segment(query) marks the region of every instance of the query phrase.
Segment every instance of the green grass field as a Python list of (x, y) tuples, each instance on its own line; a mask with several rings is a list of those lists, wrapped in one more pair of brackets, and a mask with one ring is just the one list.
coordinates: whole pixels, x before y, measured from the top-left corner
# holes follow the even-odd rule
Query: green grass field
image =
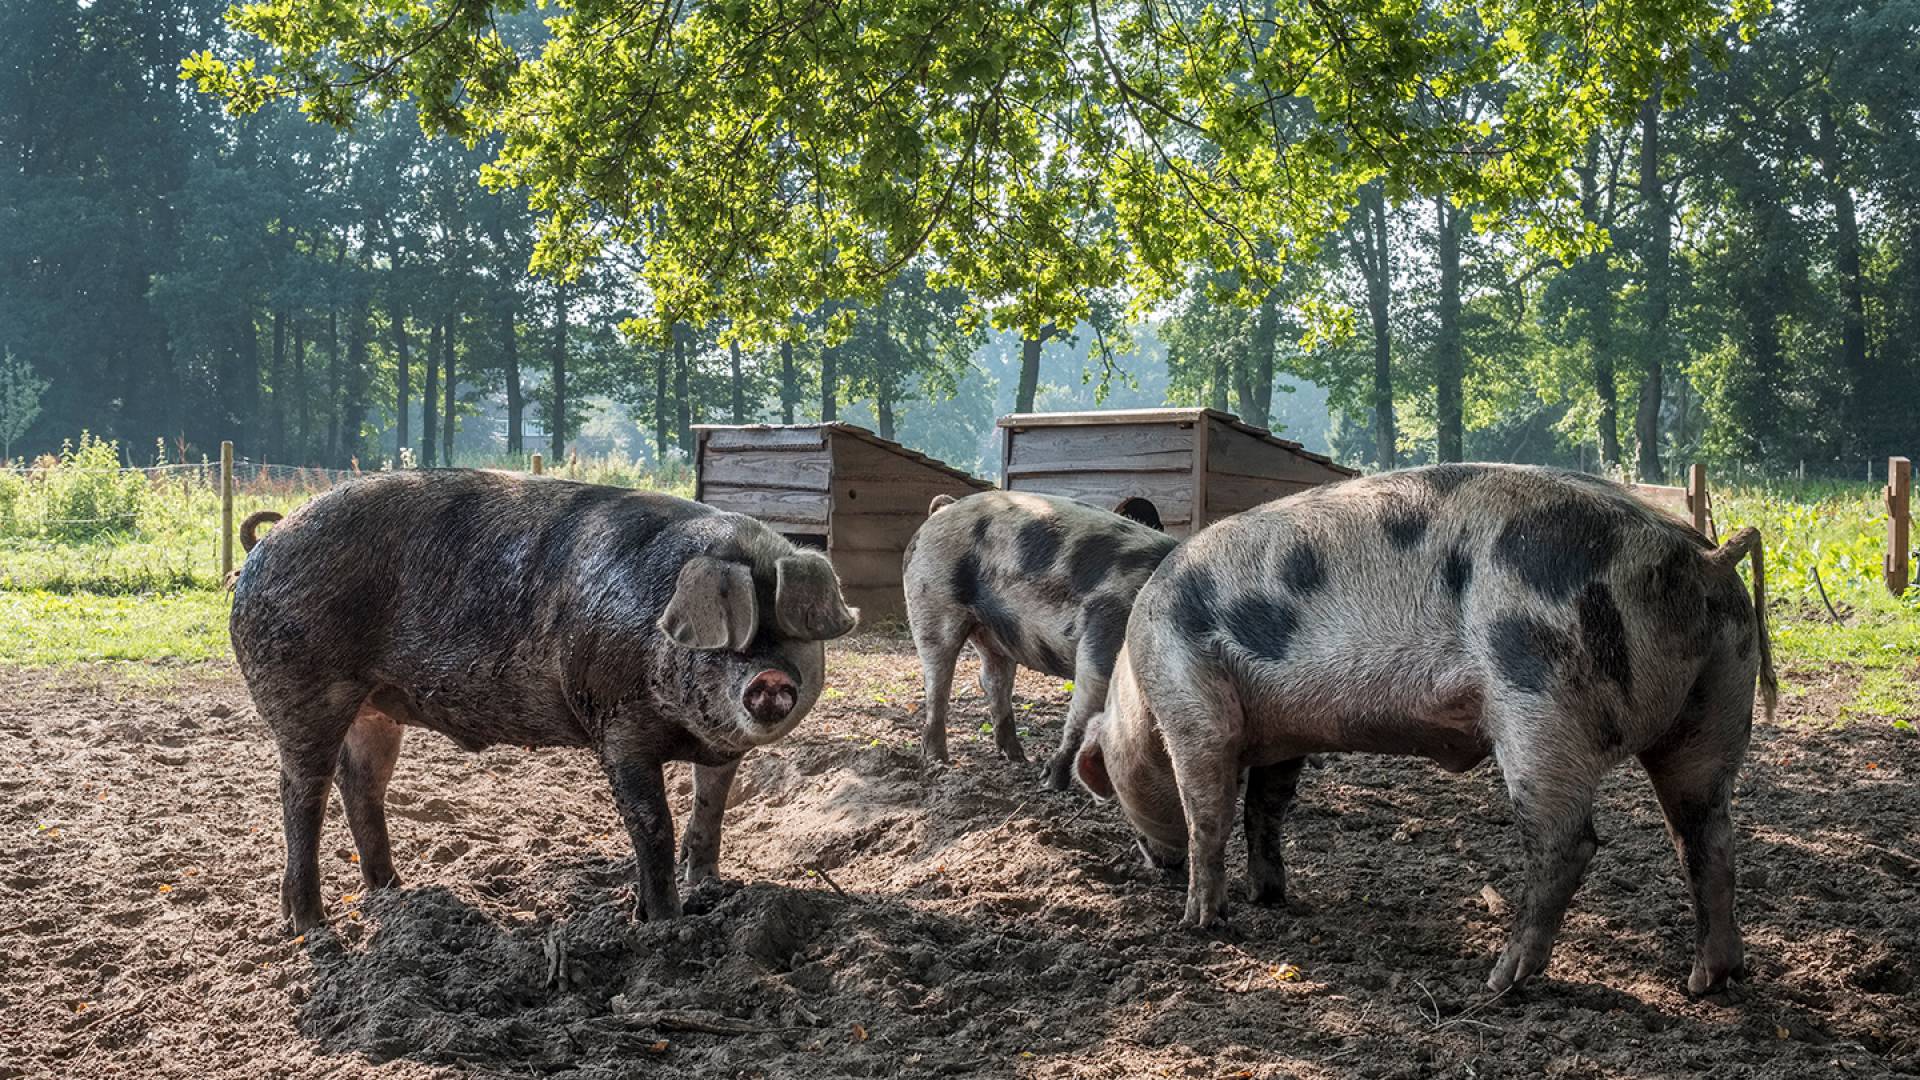
[[(88, 473), (73, 465), (28, 479), (0, 476), (0, 663), (50, 665), (103, 660), (199, 662), (226, 658), (229, 599), (218, 577), (218, 495), (196, 474), (156, 481), (137, 474)], [(1885, 515), (1877, 488), (1827, 483), (1748, 488), (1718, 493), (1714, 514), (1722, 536), (1747, 523), (1760, 527), (1766, 540), (1770, 612), (1777, 659), (1785, 673), (1838, 673), (1856, 686), (1836, 721), (1873, 717), (1909, 722), (1920, 717), (1920, 586), (1896, 600), (1880, 583)], [(655, 477), (625, 462), (588, 462), (578, 466), (579, 478), (690, 493), (689, 475)], [(236, 500), (236, 520), (258, 509), (290, 510), (312, 493), (246, 492)], [(113, 459), (96, 453), (96, 468)]]

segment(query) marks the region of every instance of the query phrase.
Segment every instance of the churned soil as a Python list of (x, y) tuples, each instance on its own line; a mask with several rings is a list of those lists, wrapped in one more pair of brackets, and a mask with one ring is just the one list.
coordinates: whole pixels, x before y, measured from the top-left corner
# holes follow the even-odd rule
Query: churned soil
[[(1688, 1000), (1691, 910), (1652, 795), (1637, 768), (1620, 768), (1606, 785), (1597, 824), (1603, 841), (1544, 980), (1496, 1000), (1483, 989), (1519, 882), (1519, 844), (1493, 767), (1454, 777), (1419, 762), (1341, 755), (1306, 775), (1288, 839), (1292, 908), (1235, 907), (1227, 932), (1179, 930), (1183, 886), (1139, 864), (1113, 806), (1036, 789), (1038, 764), (1007, 764), (979, 732), (985, 703), (963, 670), (950, 767), (924, 771), (917, 758), (918, 667), (904, 639), (871, 633), (832, 650), (833, 689), (793, 739), (749, 759), (728, 814), (720, 882), (696, 891), (681, 921), (649, 925), (631, 916), (631, 852), (594, 759), (580, 751), (504, 749), (467, 755), (436, 735), (411, 733), (393, 785), (390, 813), (403, 889), (366, 895), (336, 805), (322, 852), (331, 926), (295, 940), (281, 929), (276, 898), (280, 840), (273, 750), (232, 667), (96, 666), (0, 674), (0, 1076), (1068, 1077), (1696, 1077), (1920, 1074), (1920, 739), (1883, 721), (1832, 724), (1851, 687), (1843, 673), (1800, 672), (1776, 722), (1759, 724), (1735, 809), (1750, 981), (1729, 996)], [(1030, 756), (1045, 757), (1068, 697), (1058, 681), (1023, 673), (1019, 690)]]

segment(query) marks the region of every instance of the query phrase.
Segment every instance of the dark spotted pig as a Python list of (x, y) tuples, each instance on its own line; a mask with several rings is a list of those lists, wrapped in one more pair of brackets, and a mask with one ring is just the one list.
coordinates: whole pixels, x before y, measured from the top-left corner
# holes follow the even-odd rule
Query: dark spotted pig
[[(1209, 925), (1226, 909), (1225, 848), (1244, 769), (1249, 871), (1255, 901), (1284, 899), (1281, 828), (1305, 755), (1324, 750), (1421, 755), (1459, 772), (1491, 755), (1499, 762), (1525, 846), (1525, 884), (1511, 936), (1487, 983), (1498, 991), (1540, 972), (1596, 843), (1590, 806), (1601, 775), (1631, 756), (1650, 774), (1695, 901), (1696, 955), (1688, 986), (1698, 994), (1742, 974), (1742, 944), (1734, 912), (1730, 798), (1748, 741), (1757, 672), (1771, 710), (1775, 688), (1765, 627), (1760, 535), (1747, 528), (1719, 549), (1609, 483), (1574, 473), (1532, 467), (1448, 465), (1380, 475), (1307, 492), (1208, 527), (1167, 559), (1140, 593), (1105, 712), (1094, 720), (1076, 770), (1091, 791), (1118, 799), (1151, 857), (1164, 864), (1189, 855), (1186, 924)], [(1754, 601), (1750, 603), (1735, 565), (1751, 553)]]
[(822, 689), (824, 641), (848, 632), (855, 623), (825, 557), (800, 550), (752, 519), (660, 494), (487, 472), (403, 472), (356, 480), (295, 510), (248, 554), (236, 583), (231, 623), (233, 646), (259, 712), (278, 742), (287, 857), (281, 902), (296, 931), (323, 921), (316, 854), (330, 783), (337, 783), (369, 887), (395, 885), (383, 802), (406, 725), (437, 730), (470, 751), (498, 743), (590, 747), (598, 753), (636, 850), (639, 902), (648, 919), (678, 915), (673, 830), (661, 770), (667, 760), (694, 763), (694, 804), (682, 847), (682, 870), (689, 883), (714, 875), (726, 797), (742, 755), (784, 735), (804, 717)]
[(1046, 779), (1057, 790), (1070, 785), (1073, 760), (1089, 717), (1100, 707), (1136, 592), (1175, 545), (1173, 538), (1135, 521), (1070, 499), (1024, 493), (986, 492), (961, 499), (939, 496), (906, 551), (904, 571), (906, 605), (925, 680), (924, 756), (933, 760), (947, 760), (946, 723), (954, 668), (960, 651), (971, 640), (982, 658), (981, 685), (989, 697), (996, 745), (1013, 762), (1025, 759), (1013, 719), (1012, 684), (1016, 664), (1074, 682), (1060, 747), (1049, 763)]

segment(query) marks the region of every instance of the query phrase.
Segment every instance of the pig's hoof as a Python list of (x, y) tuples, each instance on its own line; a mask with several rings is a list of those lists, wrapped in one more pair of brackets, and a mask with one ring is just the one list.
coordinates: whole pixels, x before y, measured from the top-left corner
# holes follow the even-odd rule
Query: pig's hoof
[(304, 935), (316, 928), (324, 925), (326, 921), (324, 910), (315, 904), (311, 909), (294, 911), (286, 915), (289, 932), (293, 935)]
[(401, 878), (393, 868), (390, 866), (383, 869), (377, 868), (363, 868), (363, 879), (366, 886), (369, 890), (388, 889), (398, 889), (402, 883)]
[(1042, 775), (1042, 786), (1053, 791), (1067, 791), (1070, 787), (1074, 759), (1072, 755), (1060, 755), (1056, 754), (1049, 761)]
[(709, 880), (717, 879), (718, 875), (716, 865), (708, 863), (696, 864), (688, 864), (683, 866), (680, 877), (683, 883), (689, 886), (694, 886)]
[(1489, 989), (1497, 993), (1525, 984), (1545, 968), (1547, 959), (1546, 950), (1532, 950), (1510, 945), (1502, 954), (1485, 983)]
[(1744, 963), (1737, 964), (1728, 969), (1717, 970), (1696, 962), (1691, 972), (1686, 986), (1690, 997), (1699, 997), (1733, 991), (1733, 983), (1745, 981), (1747, 974)]
[(1022, 763), (1028, 761), (1017, 734), (1010, 731), (1006, 735), (995, 734), (995, 745), (1009, 762)]
[(922, 763), (928, 766), (943, 765), (949, 764), (949, 754), (944, 740), (937, 743), (923, 741), (921, 752)]
[(1284, 881), (1263, 883), (1255, 881), (1249, 884), (1250, 901), (1257, 906), (1289, 908)]

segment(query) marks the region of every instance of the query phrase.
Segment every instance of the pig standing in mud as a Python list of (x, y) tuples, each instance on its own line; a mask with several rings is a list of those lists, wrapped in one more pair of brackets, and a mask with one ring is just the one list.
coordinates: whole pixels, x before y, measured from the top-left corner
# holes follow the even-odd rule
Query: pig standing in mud
[(1136, 592), (1176, 544), (1171, 537), (1135, 521), (1070, 499), (1025, 493), (987, 492), (957, 500), (941, 495), (934, 500), (929, 518), (910, 541), (903, 563), (907, 611), (925, 680), (924, 757), (946, 761), (946, 724), (953, 672), (961, 649), (971, 640), (982, 658), (982, 685), (990, 700), (996, 746), (1012, 761), (1025, 760), (1013, 718), (1012, 691), (1016, 664), (1074, 681), (1060, 748), (1049, 763), (1045, 779), (1055, 790), (1067, 789), (1087, 721), (1101, 706)]
[[(435, 729), (471, 751), (498, 743), (591, 747), (599, 754), (636, 851), (639, 905), (648, 919), (678, 916), (672, 824), (661, 770), (667, 760), (694, 763), (694, 804), (684, 837), (681, 869), (690, 883), (715, 875), (726, 797), (742, 755), (785, 735), (805, 716), (822, 689), (825, 642), (856, 625), (825, 557), (802, 551), (752, 519), (661, 494), (485, 472), (404, 472), (355, 481), (305, 504), (257, 544), (237, 577), (231, 623), (233, 645), (257, 709), (278, 742), (287, 858), (281, 903), (297, 932), (324, 921), (316, 860), (330, 783), (337, 782), (368, 887), (396, 885), (383, 805), (405, 725)], [(260, 521), (276, 515), (254, 515), (242, 531), (247, 548)]]
[[(1117, 798), (1150, 857), (1164, 865), (1189, 858), (1185, 923), (1204, 926), (1221, 918), (1226, 905), (1225, 848), (1243, 772), (1251, 894), (1257, 903), (1284, 899), (1281, 828), (1305, 755), (1326, 750), (1422, 755), (1456, 772), (1493, 755), (1499, 763), (1525, 847), (1525, 886), (1510, 938), (1487, 983), (1500, 991), (1543, 970), (1566, 908), (1597, 845), (1590, 806), (1601, 775), (1627, 757), (1637, 757), (1651, 777), (1694, 899), (1697, 949), (1687, 988), (1699, 994), (1743, 975), (1742, 943), (1735, 917), (1730, 798), (1748, 741), (1757, 671), (1770, 709), (1776, 692), (1765, 626), (1760, 534), (1746, 528), (1719, 549), (1602, 479), (1534, 467), (1444, 465), (1359, 479), (1297, 495), (1209, 527), (1167, 559), (1140, 593), (1105, 712), (1093, 721), (1076, 772), (1094, 794)], [(1752, 554), (1753, 602), (1749, 602), (1735, 564)]]

